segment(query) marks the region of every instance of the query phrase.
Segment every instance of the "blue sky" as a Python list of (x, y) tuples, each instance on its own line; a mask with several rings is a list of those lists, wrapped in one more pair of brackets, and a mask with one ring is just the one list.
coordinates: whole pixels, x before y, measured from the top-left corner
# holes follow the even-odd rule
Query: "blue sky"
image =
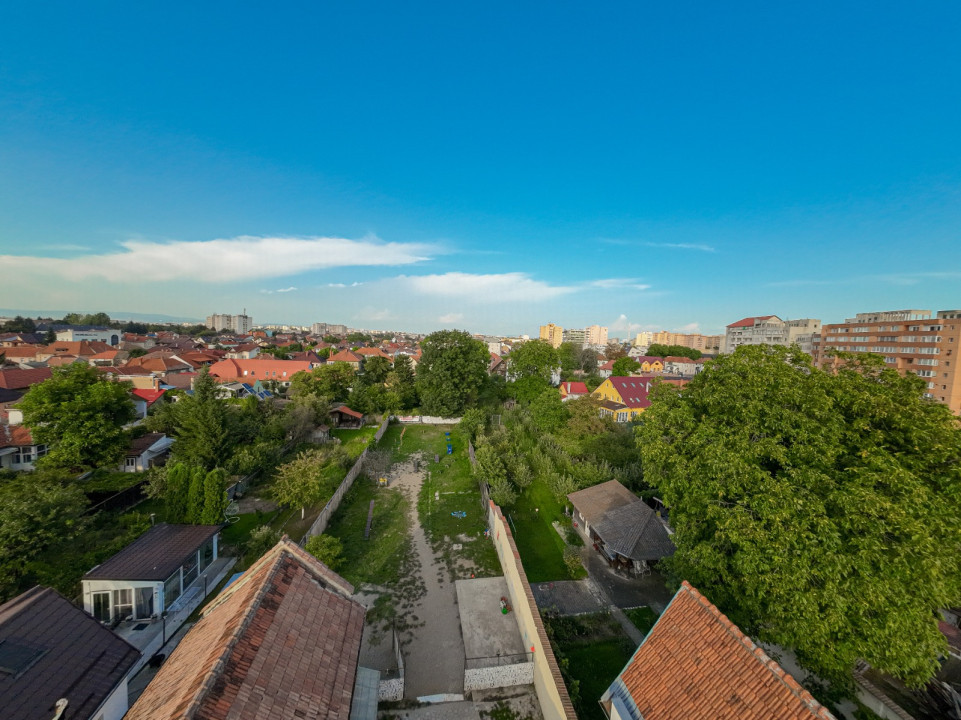
[(753, 313), (838, 321), (857, 312), (908, 307), (940, 309), (961, 307), (961, 5), (955, 2), (635, 3), (6, 3), (0, 6), (0, 307), (151, 312), (190, 317), (247, 309), (257, 322), (341, 322), (358, 327), (429, 331), (447, 326), (494, 333), (535, 333), (539, 324), (607, 324), (617, 336), (642, 328), (715, 330)]

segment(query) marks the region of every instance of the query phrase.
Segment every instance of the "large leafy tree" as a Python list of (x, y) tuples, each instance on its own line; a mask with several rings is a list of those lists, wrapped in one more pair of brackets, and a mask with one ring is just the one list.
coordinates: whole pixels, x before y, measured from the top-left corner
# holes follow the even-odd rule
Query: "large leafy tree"
[(690, 580), (751, 634), (794, 648), (804, 665), (833, 681), (847, 682), (859, 658), (915, 686), (924, 683), (935, 671), (946, 644), (938, 630), (939, 608), (958, 606), (961, 593), (961, 429), (946, 407), (923, 399), (924, 383), (915, 376), (901, 377), (875, 356), (849, 357), (835, 374), (813, 368), (807, 355), (780, 347), (740, 347), (733, 355), (720, 358), (682, 389), (660, 384), (637, 432), (646, 481), (655, 486), (670, 509), (677, 552), (669, 564), (677, 577)]
[(431, 333), (421, 342), (422, 356), (417, 368), (417, 385), (423, 408), (427, 414), (450, 416), (457, 415), (474, 402), (485, 382), (489, 355), (486, 345), (465, 331), (445, 330)]
[(305, 507), (330, 497), (344, 476), (339, 472), (334, 472), (336, 466), (344, 466), (346, 458), (346, 452), (334, 445), (329, 448), (316, 448), (302, 451), (293, 459), (278, 468), (274, 479), (273, 490), (276, 500), (282, 505), (301, 508), (301, 518), (305, 517)]
[(25, 589), (21, 586), (29, 562), (53, 544), (70, 541), (84, 528), (83, 513), (87, 505), (87, 500), (79, 486), (65, 477), (47, 472), (24, 473), (0, 483), (0, 602)]
[(635, 371), (640, 368), (640, 364), (633, 358), (626, 356), (615, 360), (612, 366), (612, 375), (618, 377), (630, 376)]
[(295, 374), (291, 380), (290, 395), (312, 394), (324, 397), (333, 402), (343, 402), (347, 400), (355, 380), (355, 373), (351, 365), (345, 362), (336, 362), (326, 364), (315, 369), (308, 373), (304, 372)]
[(392, 395), (396, 397), (398, 407), (395, 409), (402, 410), (409, 409), (417, 405), (416, 379), (412, 361), (408, 355), (398, 355), (394, 361), (393, 368), (386, 378), (387, 385)]
[(549, 383), (555, 370), (561, 366), (557, 351), (547, 340), (533, 340), (516, 347), (509, 355), (509, 378), (514, 379), (520, 379), (530, 377), (539, 378)]
[(49, 454), (42, 460), (44, 466), (76, 470), (114, 465), (119, 462), (128, 446), (129, 437), (124, 425), (134, 420), (135, 412), (127, 384), (111, 382), (93, 368), (80, 362), (55, 369), (51, 378), (30, 388), (18, 406), (23, 412), (25, 424), (30, 427), (34, 442), (50, 446)]
[(662, 357), (672, 356), (679, 357), (686, 357), (692, 359), (699, 359), (702, 355), (701, 351), (683, 346), (678, 345), (652, 344), (647, 351), (647, 356)]

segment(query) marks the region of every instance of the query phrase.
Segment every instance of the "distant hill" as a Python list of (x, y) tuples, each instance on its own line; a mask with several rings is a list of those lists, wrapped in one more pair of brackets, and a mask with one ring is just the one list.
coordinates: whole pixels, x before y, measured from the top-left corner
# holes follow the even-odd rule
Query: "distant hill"
[[(117, 321), (128, 321), (162, 323), (202, 323), (205, 319), (173, 316), (156, 313), (141, 313), (125, 311), (105, 310), (111, 319)], [(14, 317), (18, 315), (31, 318), (44, 317), (59, 319), (72, 312), (83, 313), (101, 312), (97, 309), (77, 308), (62, 310), (44, 310), (0, 308), (0, 316), (7, 317)]]

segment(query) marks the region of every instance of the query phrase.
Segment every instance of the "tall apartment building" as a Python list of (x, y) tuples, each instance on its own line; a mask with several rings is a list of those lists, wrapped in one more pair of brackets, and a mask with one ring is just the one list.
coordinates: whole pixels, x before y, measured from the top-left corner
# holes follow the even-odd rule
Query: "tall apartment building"
[(723, 352), (732, 353), (738, 346), (764, 344), (788, 346), (797, 343), (804, 349), (806, 345), (812, 349), (813, 337), (821, 328), (820, 320), (809, 318), (785, 321), (775, 315), (745, 318), (727, 326)]
[(563, 341), (563, 328), (550, 323), (539, 328), (539, 339), (548, 341), (553, 347), (557, 348)]
[(562, 334), (562, 341), (565, 343), (571, 343), (579, 347), (583, 347), (587, 341), (586, 331), (583, 329), (565, 329)]
[(956, 414), (961, 414), (961, 375), (958, 371), (959, 355), (955, 353), (961, 344), (961, 310), (939, 310), (933, 318), (930, 310), (909, 309), (883, 312), (860, 313), (842, 323), (825, 325), (819, 336), (815, 337), (812, 356), (816, 365), (823, 368), (833, 362), (828, 350), (835, 350), (856, 353), (875, 353), (883, 356), (887, 366), (896, 369), (902, 374), (910, 372), (922, 377), (927, 383), (925, 396), (945, 404)]
[(708, 354), (717, 354), (721, 349), (723, 336), (717, 335), (705, 335), (697, 333), (676, 333), (664, 331), (660, 331), (656, 333), (648, 333), (651, 337), (651, 341), (647, 345), (654, 344), (675, 345), (695, 349)]
[(585, 335), (585, 343), (588, 345), (594, 345), (605, 346), (608, 341), (608, 328), (605, 326), (592, 325), (584, 329)]
[(217, 331), (226, 330), (240, 334), (249, 334), (253, 328), (253, 322), (251, 317), (247, 316), (244, 311), (244, 314), (237, 315), (215, 314), (207, 317), (206, 322), (207, 327), (210, 327)]
[(633, 344), (637, 347), (649, 347), (653, 342), (654, 333), (650, 331), (642, 331), (637, 334)]
[(311, 325), (310, 332), (312, 335), (319, 336), (328, 335), (328, 324), (326, 323), (316, 322)]

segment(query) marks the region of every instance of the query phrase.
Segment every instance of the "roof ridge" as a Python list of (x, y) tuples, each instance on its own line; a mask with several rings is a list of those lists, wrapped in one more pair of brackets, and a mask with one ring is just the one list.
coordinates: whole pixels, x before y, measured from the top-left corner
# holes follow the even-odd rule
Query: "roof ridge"
[(815, 714), (823, 718), (834, 720), (834, 715), (801, 686), (793, 676), (781, 667), (779, 663), (771, 657), (709, 600), (686, 580), (684, 580), (679, 591), (684, 590), (699, 604), (716, 617), (723, 629), (734, 638), (778, 681), (783, 685)]

